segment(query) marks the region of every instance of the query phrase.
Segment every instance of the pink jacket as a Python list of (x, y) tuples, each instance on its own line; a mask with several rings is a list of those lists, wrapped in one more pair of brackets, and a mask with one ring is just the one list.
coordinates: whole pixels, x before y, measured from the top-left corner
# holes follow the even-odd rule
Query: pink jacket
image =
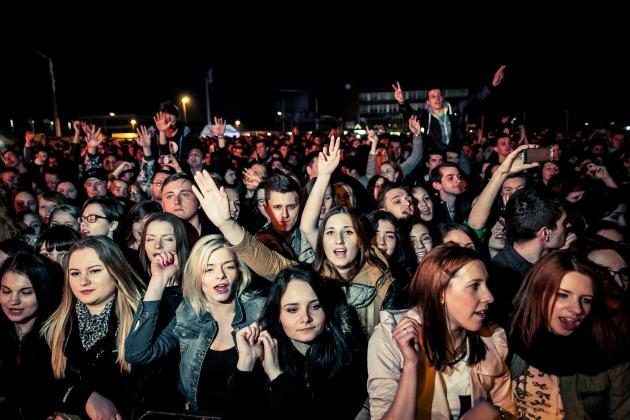
[[(368, 354), (368, 390), (370, 401), (370, 412), (372, 419), (381, 419), (394, 400), (403, 365), (403, 357), (392, 335), (392, 331), (399, 321), (406, 317), (414, 319), (421, 323), (420, 315), (416, 308), (408, 311), (381, 311), (380, 321), (369, 341)], [(487, 348), (486, 358), (481, 362), (471, 366), (471, 397), (473, 406), (482, 401), (487, 401), (516, 416), (516, 406), (513, 398), (510, 372), (505, 362), (508, 351), (506, 334), (502, 328), (497, 328), (492, 331), (488, 328), (484, 328), (481, 333), (483, 341)], [(423, 368), (421, 363), (420, 369), (433, 376), (432, 388), (433, 390), (432, 407), (427, 407), (427, 412), (432, 412), (431, 419), (450, 419), (451, 415), (445, 385), (441, 375), (434, 370)]]

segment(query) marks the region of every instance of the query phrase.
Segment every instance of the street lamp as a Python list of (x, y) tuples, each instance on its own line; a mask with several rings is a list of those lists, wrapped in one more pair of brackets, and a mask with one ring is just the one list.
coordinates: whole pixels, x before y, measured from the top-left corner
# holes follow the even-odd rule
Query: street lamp
[(134, 119), (132, 119), (131, 118), (130, 123), (132, 127), (132, 129), (135, 129), (135, 127), (137, 123), (138, 122)]
[(186, 105), (190, 102), (190, 98), (187, 96), (185, 96), (181, 98), (181, 99), (183, 110), (184, 121), (187, 125), (187, 112)]
[(53, 115), (55, 131), (55, 135), (58, 137), (61, 137), (61, 126), (58, 111), (56, 93), (56, 83), (55, 79), (53, 61), (53, 57), (48, 56), (44, 54), (39, 51), (35, 50), (37, 54), (48, 61), (50, 78), (51, 78), (51, 83), (53, 106)]

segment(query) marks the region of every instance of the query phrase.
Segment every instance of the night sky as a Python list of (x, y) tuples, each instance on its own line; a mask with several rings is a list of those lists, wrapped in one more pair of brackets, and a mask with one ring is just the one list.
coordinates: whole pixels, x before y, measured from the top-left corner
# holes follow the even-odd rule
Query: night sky
[(489, 109), (515, 111), (559, 110), (568, 109), (575, 120), (616, 120), (620, 123), (630, 122), (630, 87), (628, 67), (605, 57), (590, 59), (565, 47), (556, 54), (539, 54), (532, 48), (521, 54), (513, 54), (507, 49), (497, 56), (462, 53), (462, 59), (454, 62), (452, 54), (446, 58), (420, 47), (414, 59), (409, 59), (409, 50), (392, 51), (380, 53), (346, 52), (352, 49), (330, 49), (326, 43), (287, 49), (277, 48), (241, 50), (231, 48), (228, 54), (211, 48), (205, 53), (199, 45), (167, 47), (150, 42), (131, 41), (127, 44), (116, 42), (101, 44), (91, 49), (63, 46), (45, 47), (11, 46), (0, 74), (0, 126), (6, 130), (10, 117), (18, 127), (29, 118), (40, 120), (52, 116), (50, 84), (47, 62), (37, 54), (36, 49), (54, 58), (59, 110), (62, 122), (77, 116), (130, 113), (153, 116), (162, 100), (176, 100), (184, 93), (192, 97), (188, 113), (190, 124), (200, 128), (205, 117), (204, 78), (208, 67), (214, 67), (214, 82), (210, 87), (212, 113), (224, 116), (229, 120), (240, 119), (252, 127), (264, 129), (272, 125), (276, 111), (273, 106), (274, 90), (310, 88), (325, 92), (331, 100), (323, 102), (321, 112), (333, 114), (340, 109), (333, 99), (347, 82), (359, 87), (387, 88), (398, 79), (404, 86), (420, 88), (435, 84), (445, 87), (468, 87), (474, 90), (490, 80), (497, 67), (504, 63), (508, 65), (504, 84), (487, 105)]

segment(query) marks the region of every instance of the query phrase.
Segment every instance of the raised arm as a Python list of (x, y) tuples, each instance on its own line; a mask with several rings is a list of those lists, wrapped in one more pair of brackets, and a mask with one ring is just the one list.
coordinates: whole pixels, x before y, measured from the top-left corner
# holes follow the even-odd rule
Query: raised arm
[(369, 181), (376, 173), (376, 162), (378, 141), (378, 137), (376, 133), (373, 129), (369, 129), (366, 125), (366, 130), (368, 134), (368, 140), (370, 144), (370, 150), (367, 161), (366, 166), (366, 177)]
[(469, 215), (468, 224), (471, 228), (478, 230), (484, 228), (491, 210), (494, 201), (503, 183), (508, 175), (539, 166), (538, 162), (527, 164), (523, 163), (521, 155), (524, 150), (530, 148), (536, 148), (536, 145), (522, 145), (510, 153), (499, 167), (479, 196)]
[(412, 172), (415, 168), (423, 159), (423, 141), (421, 133), (421, 126), (419, 120), (416, 116), (412, 115), (409, 119), (409, 128), (413, 135), (413, 146), (411, 155), (400, 165), (404, 176), (406, 176)]
[(301, 218), (300, 229), (311, 246), (315, 249), (317, 241), (319, 216), (320, 216), (321, 208), (327, 187), (330, 181), (332, 174), (339, 164), (340, 158), (340, 138), (331, 137), (330, 146), (324, 147), (323, 151), (319, 153), (318, 160), (318, 175), (305, 205)]

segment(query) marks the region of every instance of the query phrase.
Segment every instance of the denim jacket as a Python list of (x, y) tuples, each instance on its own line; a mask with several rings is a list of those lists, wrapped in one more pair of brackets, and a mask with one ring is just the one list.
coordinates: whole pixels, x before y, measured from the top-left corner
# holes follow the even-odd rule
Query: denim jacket
[[(157, 338), (153, 338), (159, 310), (159, 301), (153, 301), (141, 302), (136, 312), (133, 323), (133, 327), (126, 341), (125, 352), (125, 357), (128, 363), (142, 365), (147, 364), (166, 355), (178, 345), (181, 357), (180, 370), (179, 389), (189, 402), (192, 409), (197, 410), (197, 390), (201, 370), (206, 353), (216, 336), (218, 327), (210, 312), (205, 311), (198, 317), (193, 311), (189, 303), (185, 299), (177, 309), (175, 317)], [(235, 302), (235, 314), (232, 322), (233, 332), (233, 339), (238, 330), (256, 321), (260, 315), (265, 299), (258, 296), (245, 295), (237, 298)]]

